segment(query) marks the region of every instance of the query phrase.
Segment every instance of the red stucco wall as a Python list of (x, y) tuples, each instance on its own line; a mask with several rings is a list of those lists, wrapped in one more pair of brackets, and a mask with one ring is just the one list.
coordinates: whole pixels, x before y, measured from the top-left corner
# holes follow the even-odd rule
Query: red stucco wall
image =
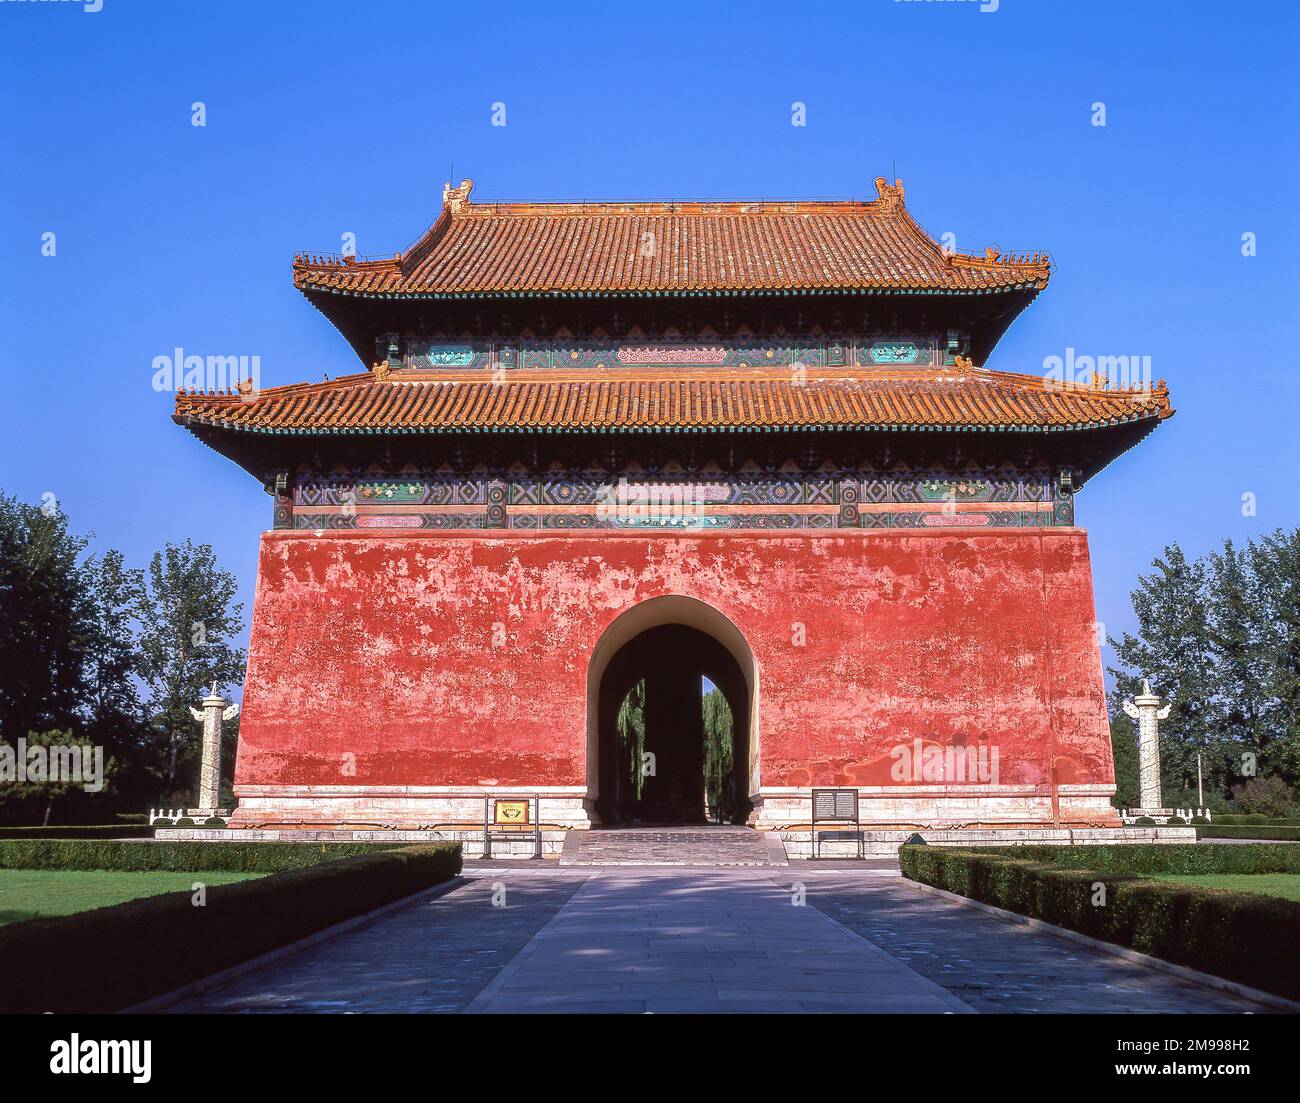
[(236, 775), (236, 785), (580, 785), (586, 782), (588, 661), (601, 634), (619, 614), (645, 599), (677, 593), (708, 602), (734, 622), (750, 646), (759, 670), (759, 748), (762, 785), (890, 784), (891, 747), (918, 737), (936, 743), (987, 742), (1000, 747), (1001, 783), (1048, 785), (1055, 753), (1058, 783), (1108, 783), (1113, 780), (1086, 537), (1077, 528), (1041, 530), (679, 534), (410, 534), (267, 532), (263, 537)]

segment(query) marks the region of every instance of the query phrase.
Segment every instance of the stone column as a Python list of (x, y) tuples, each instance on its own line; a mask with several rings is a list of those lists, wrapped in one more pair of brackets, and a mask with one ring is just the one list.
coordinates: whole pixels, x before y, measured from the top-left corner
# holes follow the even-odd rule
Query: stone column
[(1143, 692), (1130, 701), (1123, 702), (1124, 713), (1138, 721), (1139, 733), (1139, 779), (1141, 808), (1133, 811), (1149, 816), (1158, 813), (1169, 814), (1162, 806), (1158, 733), (1158, 722), (1168, 717), (1172, 707), (1170, 703), (1161, 707), (1161, 697), (1151, 692), (1148, 680), (1144, 679)]
[(227, 815), (227, 810), (220, 809), (220, 776), (222, 723), (238, 714), (239, 706), (229, 702), (218, 693), (215, 681), (209, 695), (202, 700), (202, 709), (190, 709), (192, 716), (204, 724), (198, 802), (199, 808), (190, 810), (191, 817), (200, 813), (205, 817)]

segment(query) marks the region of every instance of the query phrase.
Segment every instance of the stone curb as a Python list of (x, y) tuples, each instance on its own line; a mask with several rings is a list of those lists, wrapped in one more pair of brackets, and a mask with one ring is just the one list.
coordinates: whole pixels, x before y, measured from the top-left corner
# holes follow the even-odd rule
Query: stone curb
[(1116, 944), (1106, 942), (1070, 929), (994, 906), (901, 876), (901, 883), (925, 893), (943, 898), (984, 912), (997, 918), (1045, 932), (1175, 976), (1201, 986), (1230, 993), (1275, 1009), (1296, 1012), (1300, 1011), (1300, 1004), (1270, 993), (1168, 961)]
[(273, 964), (320, 944), (367, 925), (389, 913), (420, 902), (438, 897), (465, 883), (464, 875), (457, 875), (451, 879), (316, 932), (302, 939), (274, 949), (254, 958), (201, 978), (179, 988), (120, 1010), (118, 1014), (152, 1013), (166, 1010), (177, 1003), (195, 997), (265, 966)]

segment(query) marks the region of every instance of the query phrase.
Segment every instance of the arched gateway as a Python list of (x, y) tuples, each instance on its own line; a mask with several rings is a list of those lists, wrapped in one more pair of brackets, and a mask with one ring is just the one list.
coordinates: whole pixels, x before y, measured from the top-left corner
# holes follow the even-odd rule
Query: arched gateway
[(645, 601), (622, 614), (603, 634), (591, 657), (587, 691), (589, 800), (602, 824), (743, 822), (752, 809), (751, 780), (757, 780), (757, 672), (752, 653), (736, 625), (709, 604), (686, 596), (669, 595)]
[[(358, 355), (360, 371), (319, 382), (177, 395), (175, 421), (254, 475), (273, 498), (273, 529), (262, 537), (235, 775), (236, 826), (481, 826), (486, 799), (533, 794), (550, 826), (730, 818), (773, 829), (807, 823), (813, 787), (854, 787), (864, 823), (901, 825), (1118, 823), (1086, 532), (1074, 525), (1075, 492), (1173, 413), (1164, 383), (1127, 386), (986, 368), (1004, 331), (1049, 283), (1047, 256), (958, 255), (930, 238), (908, 212), (901, 183), (877, 179), (874, 201), (474, 203), (471, 182), (445, 187), (439, 219), (406, 254), (379, 259), (295, 257), (294, 283)], [(988, 770), (949, 771), (978, 751)]]

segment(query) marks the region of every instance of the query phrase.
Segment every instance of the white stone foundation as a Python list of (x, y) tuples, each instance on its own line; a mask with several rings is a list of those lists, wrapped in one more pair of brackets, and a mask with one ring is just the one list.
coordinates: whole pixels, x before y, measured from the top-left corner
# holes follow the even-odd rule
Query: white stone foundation
[(479, 828), (480, 842), (485, 797), (508, 798), (539, 797), (541, 825), (565, 829), (587, 829), (593, 824), (586, 787), (420, 786), (328, 786), (235, 786), (239, 804), (230, 824), (237, 829), (323, 828), (409, 830), (444, 826)]
[[(918, 832), (928, 845), (952, 847), (1103, 845), (1196, 843), (1195, 829), (1188, 827), (1158, 828), (1151, 827), (1135, 828), (950, 830), (925, 830)], [(819, 856), (824, 859), (849, 859), (858, 857), (857, 843), (853, 829), (818, 826)], [(864, 830), (863, 856), (868, 859), (895, 859), (899, 848), (914, 832), (907, 830)], [(806, 828), (779, 832), (787, 855), (790, 860), (810, 859), (812, 855), (812, 832)]]
[[(1120, 823), (1119, 813), (1110, 805), (1115, 785), (1059, 785), (1054, 818), (1051, 792), (1034, 786), (934, 784), (930, 785), (858, 787), (860, 821), (865, 826), (948, 828), (1006, 825), (1020, 827), (1117, 827)], [(761, 787), (754, 799), (755, 808), (750, 822), (759, 828), (780, 830), (809, 825), (811, 817), (811, 787)]]
[[(447, 828), (407, 829), (264, 829), (160, 828), (154, 832), (155, 839), (162, 841), (343, 843), (351, 842), (374, 843), (418, 843), (461, 842), (464, 861), (483, 859), (483, 833), (481, 828), (464, 830)], [(534, 858), (536, 850), (533, 834), (521, 831), (516, 839), (493, 833), (492, 859), (526, 860)], [(567, 831), (563, 829), (542, 830), (542, 858), (557, 860), (563, 851)]]

